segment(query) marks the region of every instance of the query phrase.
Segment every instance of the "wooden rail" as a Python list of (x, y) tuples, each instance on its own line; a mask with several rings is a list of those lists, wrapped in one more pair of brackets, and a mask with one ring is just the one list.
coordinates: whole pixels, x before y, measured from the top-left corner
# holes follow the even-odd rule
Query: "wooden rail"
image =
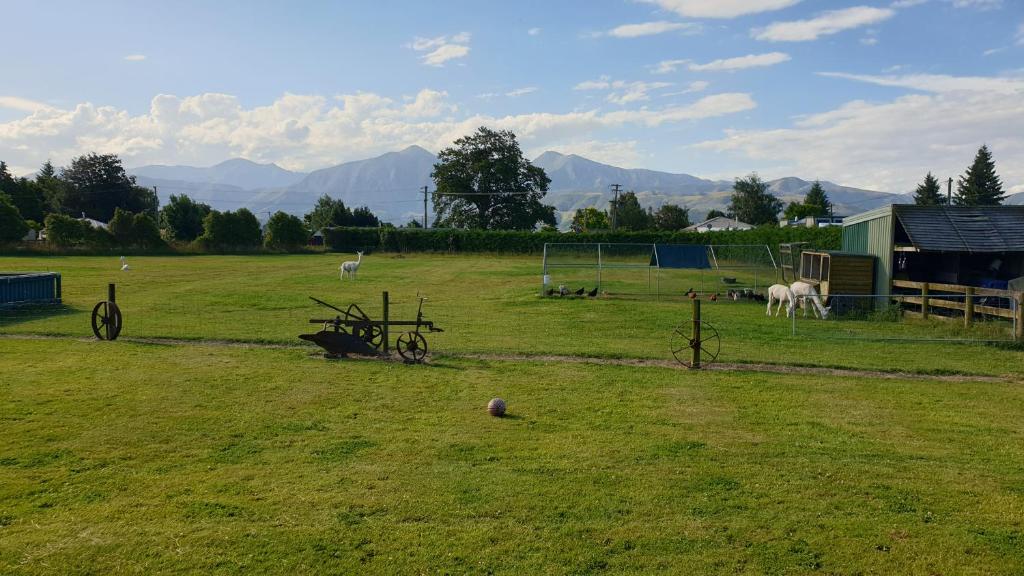
[[(893, 288), (902, 288), (920, 291), (920, 295), (891, 295), (902, 303), (917, 305), (921, 307), (920, 317), (929, 319), (929, 307), (959, 310), (964, 312), (964, 323), (968, 328), (973, 324), (976, 313), (1008, 319), (1014, 322), (1014, 339), (1021, 340), (1024, 336), (1024, 305), (1022, 305), (1022, 293), (1014, 291), (993, 289), (951, 284), (892, 280)], [(1013, 308), (1004, 308), (975, 304), (975, 296), (980, 296), (1006, 298), (1014, 303)], [(935, 295), (933, 291), (950, 292), (966, 296), (962, 301), (951, 300), (940, 295)]]

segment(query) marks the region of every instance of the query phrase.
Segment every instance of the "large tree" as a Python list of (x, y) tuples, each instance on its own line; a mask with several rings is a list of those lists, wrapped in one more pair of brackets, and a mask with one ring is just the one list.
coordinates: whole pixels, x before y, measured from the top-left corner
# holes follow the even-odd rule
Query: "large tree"
[(343, 201), (334, 199), (327, 195), (323, 195), (318, 200), (312, 211), (304, 215), (304, 222), (311, 230), (315, 232), (326, 228), (352, 225), (353, 217), (352, 211), (346, 207)]
[(1003, 193), (1002, 184), (995, 170), (995, 165), (990, 152), (985, 144), (978, 151), (973, 163), (959, 179), (957, 193), (953, 200), (957, 206), (987, 206), (1000, 205), (1005, 198)]
[(575, 211), (570, 226), (570, 230), (574, 232), (586, 232), (594, 230), (607, 230), (610, 226), (609, 221), (606, 213), (594, 207), (589, 207)]
[(673, 204), (663, 204), (654, 214), (654, 222), (655, 226), (658, 230), (673, 231), (683, 229), (691, 225), (689, 217), (689, 209)]
[(918, 185), (914, 193), (914, 201), (916, 205), (927, 206), (946, 205), (946, 199), (942, 197), (939, 181), (929, 171), (925, 177), (923, 182)]
[(13, 242), (21, 240), (29, 230), (29, 227), (21, 215), (17, 207), (12, 203), (7, 195), (0, 193), (0, 242)]
[(203, 220), (212, 209), (205, 203), (196, 202), (186, 195), (171, 195), (167, 204), (160, 209), (160, 221), (171, 239), (190, 243), (203, 233)]
[(351, 225), (357, 227), (377, 227), (380, 225), (380, 221), (367, 206), (363, 206), (352, 211), (351, 221)]
[(204, 233), (198, 240), (207, 245), (215, 247), (223, 247), (248, 248), (260, 246), (262, 242), (262, 233), (258, 220), (247, 208), (242, 208), (234, 212), (225, 212), (211, 211), (204, 219)]
[(755, 173), (745, 178), (736, 178), (734, 185), (729, 211), (735, 219), (755, 226), (760, 225), (777, 223), (778, 214), (782, 209), (783, 203), (768, 191), (768, 185)]
[(268, 247), (279, 249), (294, 249), (305, 245), (309, 239), (309, 234), (302, 220), (294, 216), (278, 210), (271, 216), (267, 223), (264, 244)]
[(534, 229), (538, 223), (553, 225), (557, 224), (553, 207), (541, 203), (551, 181), (542, 169), (532, 165), (524, 156), (512, 131), (495, 131), (481, 126), (475, 133), (456, 140), (452, 146), (441, 151), (432, 173), (436, 189), (433, 194), (434, 209), (438, 227), (494, 229)]
[(728, 217), (728, 214), (720, 210), (716, 209), (712, 209), (708, 211), (705, 217), (705, 220), (709, 220), (718, 217)]
[(43, 195), (45, 199), (45, 210), (47, 213), (56, 212), (61, 212), (65, 195), (66, 185), (58, 176), (51, 162), (48, 159), (42, 166), (36, 177), (35, 182), (42, 190)]
[(654, 228), (654, 219), (652, 214), (642, 208), (634, 191), (629, 191), (620, 195), (617, 200), (612, 199), (611, 206), (612, 222), (615, 229), (638, 230), (648, 230)]
[(807, 193), (803, 201), (804, 206), (806, 206), (810, 216), (821, 217), (825, 217), (829, 215), (831, 207), (831, 203), (820, 181), (816, 180)]
[(119, 157), (111, 154), (103, 155), (93, 153), (72, 159), (71, 165), (62, 169), (60, 178), (66, 183), (63, 202), (63, 209), (75, 217), (83, 213), (89, 217), (105, 222), (112, 218), (116, 207), (133, 213), (144, 212), (157, 217), (158, 201), (156, 194), (153, 190), (136, 185), (135, 177), (126, 174)]

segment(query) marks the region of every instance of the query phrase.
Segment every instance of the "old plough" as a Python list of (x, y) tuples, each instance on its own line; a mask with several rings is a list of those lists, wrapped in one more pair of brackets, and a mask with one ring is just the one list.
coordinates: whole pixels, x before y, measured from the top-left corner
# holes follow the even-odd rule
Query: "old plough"
[(312, 334), (301, 334), (299, 338), (313, 342), (334, 356), (345, 357), (349, 354), (372, 356), (387, 356), (389, 352), (389, 335), (392, 327), (413, 328), (401, 332), (395, 341), (395, 349), (406, 362), (420, 363), (426, 355), (428, 348), (423, 332), (443, 332), (432, 321), (424, 320), (422, 310), (425, 297), (420, 297), (416, 320), (390, 320), (388, 316), (389, 303), (388, 292), (383, 292), (383, 320), (373, 320), (356, 304), (350, 304), (345, 310), (316, 298), (310, 297), (313, 301), (338, 313), (334, 318), (308, 320), (312, 324), (322, 324), (322, 330)]

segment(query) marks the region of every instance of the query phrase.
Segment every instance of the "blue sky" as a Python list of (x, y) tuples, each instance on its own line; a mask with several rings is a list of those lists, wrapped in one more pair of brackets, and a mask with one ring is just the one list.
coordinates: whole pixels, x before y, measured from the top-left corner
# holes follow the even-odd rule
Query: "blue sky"
[(1024, 3), (1020, 0), (901, 0), (882, 2), (791, 0), (648, 0), (476, 2), (383, 2), (4, 2), (5, 26), (0, 87), (0, 156), (18, 172), (29, 173), (48, 157), (59, 164), (85, 151), (118, 152), (129, 166), (153, 163), (208, 165), (236, 156), (305, 171), (417, 144), (435, 151), (481, 124), (514, 130), (531, 156), (550, 148), (618, 165), (730, 178), (756, 170), (767, 178), (790, 175), (894, 192), (908, 191), (929, 169), (941, 178), (960, 174), (982, 142), (990, 145), (1007, 189), (1024, 191)]

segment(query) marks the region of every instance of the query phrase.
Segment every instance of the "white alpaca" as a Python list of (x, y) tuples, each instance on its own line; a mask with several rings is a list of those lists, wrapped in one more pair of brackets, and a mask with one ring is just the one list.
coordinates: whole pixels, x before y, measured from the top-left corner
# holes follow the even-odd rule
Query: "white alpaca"
[(125, 256), (121, 256), (120, 259), (122, 265), (121, 267), (121, 271), (129, 271), (130, 269), (129, 265), (126, 262)]
[(347, 271), (351, 280), (355, 280), (357, 271), (360, 266), (363, 252), (357, 252), (357, 261), (348, 261), (344, 262), (339, 266), (340, 274), (340, 279), (343, 280)]
[(807, 317), (808, 299), (813, 305), (814, 312), (822, 319), (827, 319), (832, 306), (826, 307), (824, 306), (821, 299), (812, 284), (798, 281), (790, 285), (791, 290), (796, 296), (804, 312), (803, 316)]
[(771, 316), (771, 308), (774, 302), (778, 302), (775, 315), (777, 317), (784, 301), (786, 303), (787, 311), (787, 317), (792, 317), (795, 313), (795, 309), (796, 297), (792, 290), (787, 286), (779, 284), (775, 284), (768, 288), (768, 299), (766, 311), (766, 315)]

